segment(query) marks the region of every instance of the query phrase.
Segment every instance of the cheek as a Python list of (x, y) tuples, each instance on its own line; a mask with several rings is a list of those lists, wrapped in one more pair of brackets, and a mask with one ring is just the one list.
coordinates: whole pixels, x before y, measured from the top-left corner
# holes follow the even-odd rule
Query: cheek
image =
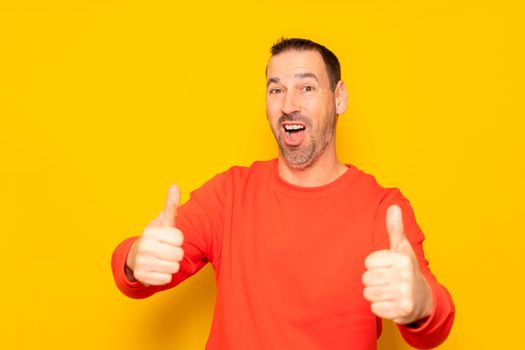
[(313, 113), (317, 113), (318, 114), (323, 112), (328, 106), (329, 101), (326, 98), (323, 94), (318, 94), (314, 95), (306, 96), (301, 100), (301, 102), (304, 108), (309, 110)]
[(280, 113), (280, 109), (278, 103), (272, 102), (268, 102), (267, 100), (266, 105), (266, 113), (268, 118), (270, 122), (275, 123), (273, 122), (277, 121), (281, 114)]
[(303, 113), (315, 123), (319, 122), (323, 117), (323, 113), (324, 113), (322, 106), (317, 102), (319, 101), (305, 101), (303, 104)]
[(316, 119), (326, 122), (332, 118), (332, 115), (335, 115), (336, 110), (335, 102), (332, 100), (319, 100), (317, 101), (313, 101), (308, 107), (311, 115), (315, 115)]

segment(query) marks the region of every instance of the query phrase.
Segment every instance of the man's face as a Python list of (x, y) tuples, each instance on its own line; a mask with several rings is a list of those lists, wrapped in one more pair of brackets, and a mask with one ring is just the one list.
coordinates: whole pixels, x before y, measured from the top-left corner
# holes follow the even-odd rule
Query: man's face
[(282, 154), (289, 165), (297, 169), (304, 169), (312, 165), (325, 151), (330, 144), (334, 142), (334, 135), (337, 117), (336, 96), (331, 88), (327, 71), (321, 55), (316, 51), (306, 51), (288, 50), (270, 58), (267, 68), (266, 112), (269, 122)]

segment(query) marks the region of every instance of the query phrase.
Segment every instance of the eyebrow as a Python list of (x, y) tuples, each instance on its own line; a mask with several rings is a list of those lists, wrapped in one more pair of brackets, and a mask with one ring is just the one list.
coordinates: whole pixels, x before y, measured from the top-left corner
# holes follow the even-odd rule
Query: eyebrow
[[(319, 85), (320, 83), (320, 81), (317, 76), (313, 73), (308, 72), (306, 73), (299, 73), (294, 75), (294, 77), (301, 79), (312, 78), (316, 80)], [(267, 85), (266, 83), (267, 88), (271, 83), (278, 83), (280, 82), (280, 78), (276, 77), (272, 77), (267, 80)]]
[(314, 73), (309, 73), (310, 72), (306, 73), (299, 73), (294, 76), (297, 78), (304, 79), (308, 78), (312, 78), (316, 80), (319, 85), (320, 83), (320, 82), (318, 78)]
[(281, 80), (278, 78), (269, 78), (267, 81), (266, 87), (267, 85), (267, 87), (272, 83), (277, 83)]

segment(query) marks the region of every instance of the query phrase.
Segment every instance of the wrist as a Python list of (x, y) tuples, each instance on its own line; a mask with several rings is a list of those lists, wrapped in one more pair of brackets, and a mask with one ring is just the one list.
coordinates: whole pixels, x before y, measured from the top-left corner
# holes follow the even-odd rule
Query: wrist
[(133, 262), (134, 250), (136, 242), (136, 240), (132, 245), (130, 249), (126, 258), (124, 269), (125, 274), (127, 278), (130, 282), (134, 282), (137, 281), (134, 276), (134, 267), (132, 263)]
[(426, 321), (429, 317), (432, 311), (433, 306), (433, 302), (432, 291), (425, 277), (421, 276), (420, 306), (419, 312), (416, 314), (413, 321), (408, 324), (416, 326), (412, 327), (410, 328), (417, 328)]
[(429, 316), (427, 316), (425, 317), (407, 324), (406, 323), (406, 327), (414, 329), (420, 328), (429, 318)]
[(414, 307), (411, 314), (403, 319), (394, 320), (396, 323), (407, 326), (409, 328), (418, 328), (426, 322), (431, 314), (432, 313), (433, 303), (432, 291), (429, 284), (424, 276), (420, 275), (414, 291)]
[(126, 277), (130, 282), (135, 282), (137, 281), (134, 276), (133, 270), (131, 268), (130, 269), (126, 263), (124, 268)]

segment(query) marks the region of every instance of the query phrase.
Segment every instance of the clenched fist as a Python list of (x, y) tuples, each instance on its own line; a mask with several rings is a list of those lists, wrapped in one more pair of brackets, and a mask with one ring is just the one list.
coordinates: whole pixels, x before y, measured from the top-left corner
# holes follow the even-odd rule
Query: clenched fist
[(364, 291), (364, 297), (371, 302), (372, 312), (377, 316), (392, 320), (399, 324), (408, 324), (422, 319), (430, 315), (432, 304), (432, 296), (430, 288), (425, 278), (420, 271), (417, 259), (410, 243), (405, 235), (400, 206), (392, 205), (387, 209), (386, 224), (390, 241), (390, 249), (372, 252), (365, 260), (366, 271), (363, 275)]
[(127, 272), (128, 278), (136, 280), (147, 286), (152, 285), (160, 286), (170, 283), (172, 279), (172, 275), (178, 272), (180, 268), (180, 262), (183, 258), (184, 253), (182, 248), (183, 238), (183, 233), (175, 227), (176, 216), (177, 208), (180, 202), (180, 192), (178, 186), (172, 185), (169, 190), (164, 210), (146, 227), (140, 238), (135, 241), (131, 248), (126, 261)]

